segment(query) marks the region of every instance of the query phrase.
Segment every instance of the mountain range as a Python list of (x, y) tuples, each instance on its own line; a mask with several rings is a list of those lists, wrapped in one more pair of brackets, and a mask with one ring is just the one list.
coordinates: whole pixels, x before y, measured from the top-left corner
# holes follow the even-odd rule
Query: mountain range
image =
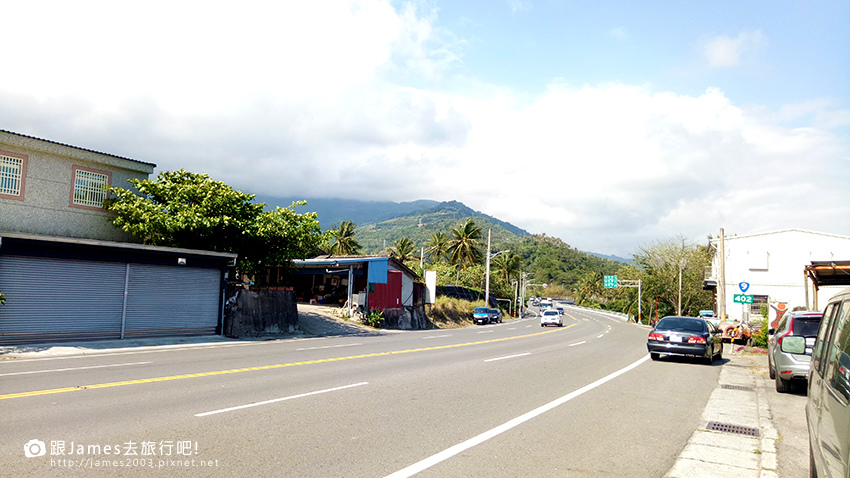
[[(473, 218), (485, 233), (489, 228), (492, 238), (493, 250), (499, 250), (501, 246), (519, 238), (530, 236), (529, 232), (512, 224), (472, 209), (458, 201), (419, 200), (408, 202), (376, 201), (365, 201), (328, 198), (307, 199), (307, 206), (295, 206), (298, 213), (316, 212), (323, 230), (334, 228), (342, 221), (351, 221), (357, 225), (356, 238), (366, 254), (377, 254), (402, 237), (408, 237), (419, 247), (423, 246), (434, 232), (447, 232), (467, 218)], [(272, 206), (286, 207), (303, 198), (274, 197), (258, 195), (254, 200)], [(624, 258), (587, 252), (595, 256), (620, 262), (630, 262)]]

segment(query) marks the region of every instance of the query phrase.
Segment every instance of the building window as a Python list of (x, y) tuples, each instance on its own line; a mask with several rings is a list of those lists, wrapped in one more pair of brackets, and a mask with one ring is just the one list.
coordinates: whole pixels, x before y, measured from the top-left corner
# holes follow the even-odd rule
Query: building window
[(21, 156), (0, 152), (0, 197), (5, 198), (22, 200), (23, 198), (26, 167), (26, 156)]
[(85, 169), (75, 167), (74, 172), (74, 186), (72, 194), (72, 205), (80, 207), (102, 209), (103, 204), (107, 197), (107, 188), (110, 184), (110, 173)]

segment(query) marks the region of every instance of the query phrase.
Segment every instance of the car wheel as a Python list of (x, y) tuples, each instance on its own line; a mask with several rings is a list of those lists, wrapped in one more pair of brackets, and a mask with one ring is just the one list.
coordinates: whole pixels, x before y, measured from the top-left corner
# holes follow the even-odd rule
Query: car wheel
[(783, 379), (777, 374), (775, 378), (775, 388), (777, 392), (781, 393), (785, 393), (789, 392), (790, 385), (787, 381)]
[(653, 361), (656, 361), (660, 359), (660, 354), (658, 353), (652, 352), (651, 351), (650, 356)]
[(772, 365), (770, 358), (769, 357), (769, 362), (768, 366), (769, 372), (769, 378), (772, 379), (776, 379), (776, 374), (775, 369)]

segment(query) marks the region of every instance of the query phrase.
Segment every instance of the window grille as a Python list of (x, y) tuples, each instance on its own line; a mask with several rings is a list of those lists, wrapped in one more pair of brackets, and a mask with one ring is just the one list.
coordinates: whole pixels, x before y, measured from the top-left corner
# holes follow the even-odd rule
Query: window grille
[(0, 194), (5, 195), (20, 196), (21, 194), (23, 159), (0, 155)]
[(78, 205), (98, 208), (102, 207), (107, 195), (108, 177), (104, 174), (78, 169), (75, 173), (73, 204)]

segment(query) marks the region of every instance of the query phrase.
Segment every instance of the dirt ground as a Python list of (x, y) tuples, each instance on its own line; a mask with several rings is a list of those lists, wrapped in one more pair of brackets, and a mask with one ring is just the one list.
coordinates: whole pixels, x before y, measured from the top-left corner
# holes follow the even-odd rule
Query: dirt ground
[(357, 323), (353, 321), (347, 321), (336, 316), (333, 311), (337, 308), (318, 305), (312, 305), (300, 303), (297, 306), (298, 310), (299, 322), (298, 327), (302, 335), (309, 336), (365, 335), (382, 335), (389, 331), (374, 329), (365, 325)]

